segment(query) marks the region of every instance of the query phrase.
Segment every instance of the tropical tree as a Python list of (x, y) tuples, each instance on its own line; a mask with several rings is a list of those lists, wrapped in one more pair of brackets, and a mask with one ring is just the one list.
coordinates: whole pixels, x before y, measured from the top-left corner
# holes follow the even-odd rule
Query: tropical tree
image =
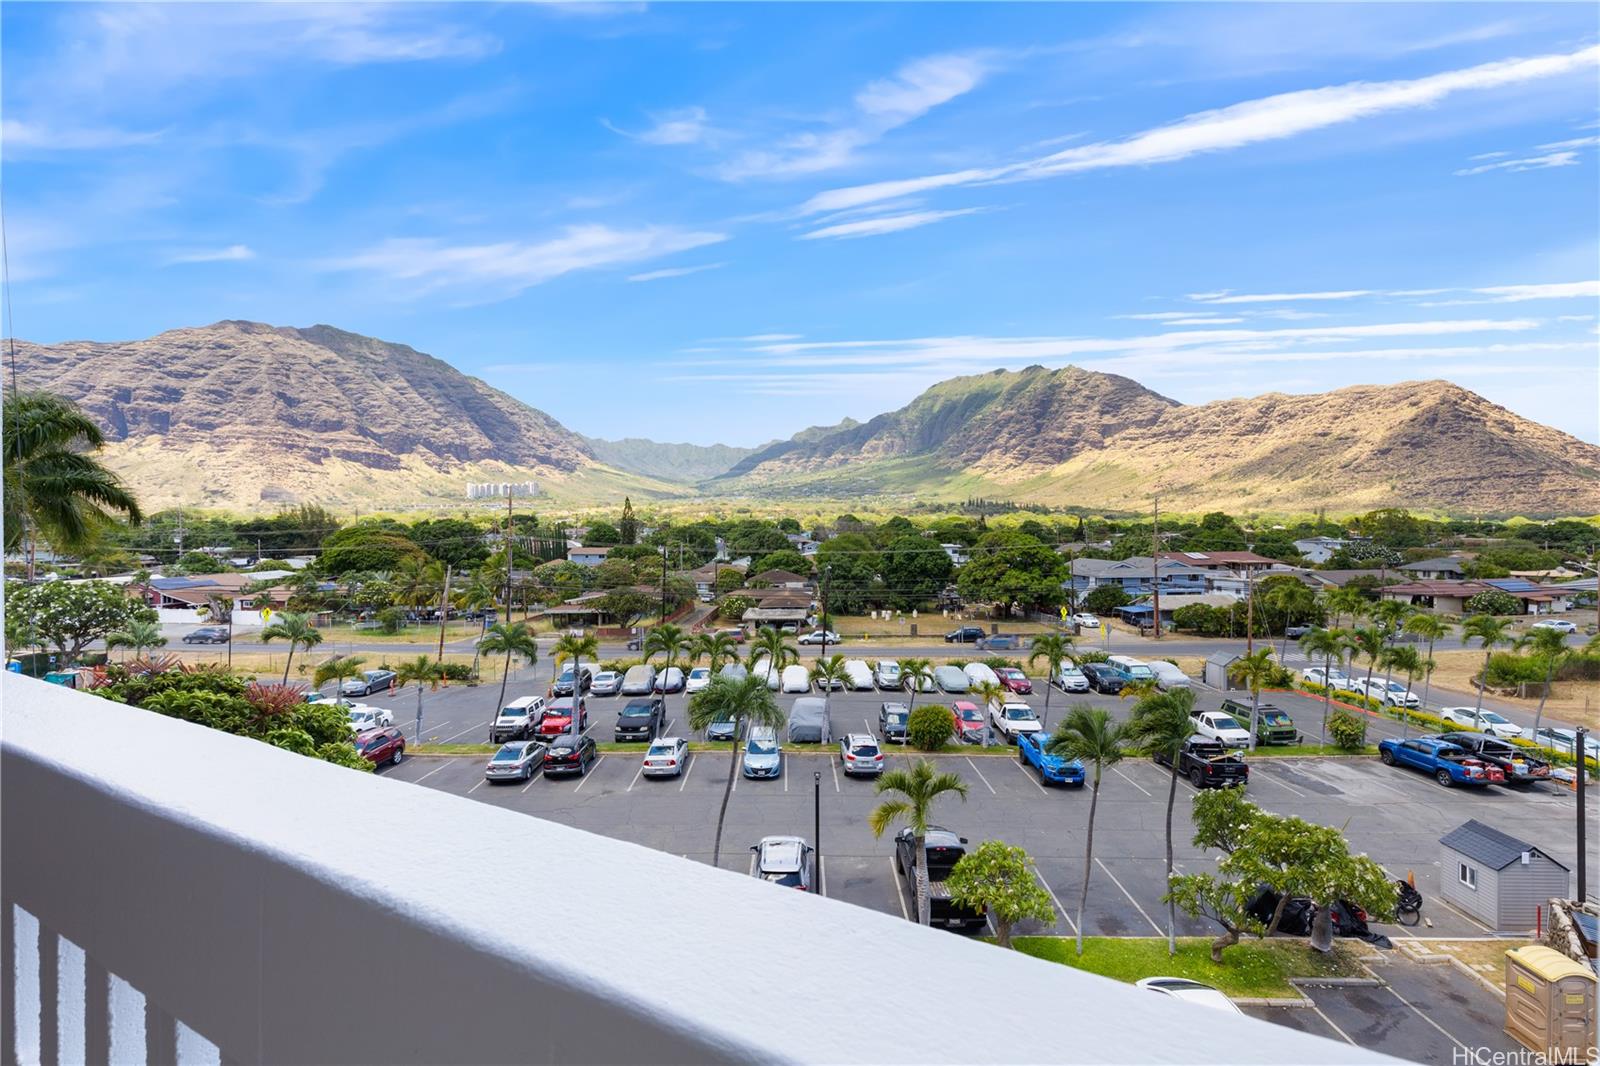
[(1024, 849), (996, 840), (982, 842), (958, 861), (947, 876), (945, 884), (951, 898), (957, 903), (986, 912), (995, 929), (996, 943), (1003, 948), (1011, 948), (1011, 931), (1016, 923), (1025, 919), (1052, 922), (1055, 916), (1052, 899), (1035, 874), (1033, 861)]
[[(886, 799), (870, 813), (868, 823), (877, 838), (893, 825), (902, 822), (912, 831), (915, 874), (917, 922), (925, 926), (931, 923), (931, 907), (927, 889), (928, 881), (925, 840), (933, 804), (942, 795), (953, 793), (966, 800), (968, 787), (957, 774), (937, 771), (932, 763), (925, 759), (918, 759), (910, 768), (887, 771), (881, 774), (876, 784), (877, 795), (891, 794), (896, 798)], [(896, 863), (900, 863), (899, 852), (896, 848)]]
[(1331, 707), (1331, 694), (1334, 687), (1331, 681), (1331, 663), (1336, 657), (1341, 659), (1350, 642), (1349, 632), (1339, 628), (1328, 629), (1318, 628), (1305, 635), (1300, 642), (1302, 652), (1309, 656), (1321, 656), (1323, 660), (1324, 678), (1324, 703), (1319, 730), (1319, 745), (1325, 744), (1327, 722)]
[[(738, 662), (739, 656), (737, 644), (730, 635), (722, 633), (702, 633), (694, 638), (690, 650), (690, 661), (706, 660), (710, 672), (714, 679), (723, 665)], [(767, 683), (764, 677), (761, 682)]]
[(970, 693), (978, 698), (983, 706), (986, 724), (984, 737), (986, 746), (989, 733), (989, 725), (993, 720), (994, 713), (1004, 705), (1007, 691), (1005, 687), (995, 682), (984, 680), (968, 686)]
[(390, 576), (394, 606), (416, 609), (423, 605), (438, 602), (443, 590), (445, 571), (443, 564), (435, 560), (415, 557), (405, 559)]
[[(670, 672), (677, 658), (684, 655), (691, 649), (693, 642), (691, 637), (680, 627), (672, 623), (660, 623), (647, 634), (642, 646), (643, 655), (646, 661), (658, 654), (664, 657), (666, 671)], [(666, 684), (663, 679), (663, 702), (665, 699)]]
[(1256, 748), (1259, 711), (1259, 697), (1261, 691), (1280, 669), (1273, 661), (1271, 647), (1267, 646), (1242, 656), (1229, 666), (1228, 675), (1232, 682), (1245, 684), (1251, 692), (1250, 750)]
[(1284, 628), (1280, 653), (1280, 659), (1287, 658), (1288, 631), (1294, 618), (1309, 614), (1317, 606), (1317, 597), (1314, 591), (1297, 580), (1279, 582), (1268, 592), (1265, 598), (1271, 606), (1284, 613)]
[(1104, 770), (1122, 760), (1126, 752), (1129, 738), (1125, 725), (1114, 722), (1107, 710), (1080, 703), (1071, 709), (1045, 747), (1048, 752), (1093, 765), (1091, 802), (1087, 830), (1084, 874), (1077, 915), (1077, 952), (1081, 957), (1083, 949), (1083, 926), (1093, 860), (1093, 832), (1098, 798)]
[(423, 696), (424, 686), (436, 691), (443, 678), (442, 664), (434, 662), (426, 655), (419, 655), (414, 658), (403, 661), (396, 670), (396, 688), (402, 688), (409, 684), (415, 683), (417, 687), (416, 733), (415, 742), (421, 744)]
[(688, 718), (691, 729), (702, 730), (715, 722), (732, 722), (734, 739), (730, 746), (730, 763), (716, 827), (712, 865), (718, 865), (727, 808), (739, 762), (739, 738), (742, 725), (780, 729), (787, 721), (786, 713), (779, 707), (764, 679), (749, 673), (741, 680), (719, 675), (713, 665), (713, 676), (708, 686), (688, 698)]
[(1062, 662), (1070, 658), (1075, 640), (1072, 636), (1056, 631), (1049, 631), (1034, 637), (1031, 647), (1031, 653), (1027, 661), (1030, 667), (1035, 667), (1042, 658), (1048, 665), (1045, 681), (1045, 696), (1041, 718), (1041, 727), (1047, 729), (1050, 697), (1056, 675)]
[[(778, 674), (787, 666), (798, 663), (800, 657), (797, 645), (790, 639), (789, 635), (772, 626), (764, 626), (757, 629), (753, 636), (748, 654), (748, 663), (752, 666), (762, 658), (767, 659), (772, 670)], [(737, 575), (737, 571), (731, 570), (727, 572)]]
[(119, 478), (88, 453), (104, 445), (104, 434), (91, 418), (69, 400), (46, 392), (12, 392), (4, 400), (2, 443), (3, 450), (4, 546), (8, 553), (27, 543), (31, 563), (35, 539), (41, 536), (58, 550), (75, 551), (88, 546), (102, 529), (114, 523), (118, 514), (136, 525), (144, 518), (138, 503)]
[(308, 615), (292, 612), (281, 612), (259, 633), (259, 640), (265, 644), (277, 639), (287, 640), (289, 648), (285, 664), (283, 683), (287, 684), (293, 655), (297, 647), (309, 650), (321, 642), (322, 634), (311, 623)]
[(1332, 616), (1336, 624), (1348, 615), (1352, 623), (1367, 614), (1372, 604), (1357, 588), (1347, 586), (1333, 589), (1325, 596), (1325, 607)]
[(1517, 650), (1530, 652), (1535, 656), (1545, 659), (1545, 679), (1536, 711), (1534, 735), (1538, 734), (1542, 720), (1542, 715), (1555, 673), (1561, 661), (1568, 657), (1571, 651), (1565, 640), (1565, 634), (1558, 630), (1550, 629), (1531, 629), (1527, 635), (1516, 642)]
[[(1403, 625), (1406, 631), (1427, 642), (1427, 648), (1423, 662), (1424, 668), (1424, 691), (1421, 702), (1423, 710), (1427, 709), (1431, 685), (1431, 675), (1436, 665), (1433, 656), (1435, 642), (1450, 634), (1450, 625), (1435, 614), (1420, 612), (1406, 619)], [(1408, 721), (1403, 727), (1403, 734), (1408, 734)]]
[[(452, 602), (459, 609), (478, 612), (480, 617), (480, 639), (488, 625), (488, 609), (495, 605), (499, 593), (498, 576), (484, 567), (471, 573), (466, 584), (455, 591)], [(478, 673), (481, 648), (476, 647), (471, 672), (475, 678)]]
[(933, 668), (930, 660), (923, 658), (911, 658), (903, 661), (901, 665), (901, 673), (902, 683), (909, 689), (908, 714), (914, 707), (916, 697), (919, 691), (933, 679)]
[[(1387, 678), (1397, 671), (1406, 677), (1408, 695), (1417, 677), (1432, 669), (1434, 665), (1431, 660), (1425, 661), (1414, 647), (1394, 647), (1386, 650), (1384, 657)], [(1399, 709), (1403, 723), (1409, 724), (1410, 710), (1402, 705)], [(1403, 724), (1403, 736), (1408, 735), (1408, 728)]]
[[(514, 656), (522, 659), (531, 665), (537, 662), (538, 648), (534, 635), (525, 622), (502, 622), (488, 627), (478, 643), (479, 654), (504, 654), (505, 658), (498, 700), (491, 718), (491, 723), (505, 703), (505, 693)], [(580, 720), (581, 715), (573, 715), (574, 721)]]
[(821, 688), (824, 696), (825, 707), (831, 714), (831, 694), (835, 687), (848, 683), (848, 674), (845, 669), (843, 656), (839, 653), (825, 657), (819, 657), (810, 668), (810, 679)]
[(1483, 669), (1478, 676), (1476, 710), (1481, 711), (1490, 660), (1495, 647), (1511, 643), (1509, 620), (1485, 614), (1470, 616), (1463, 621), (1461, 629), (1463, 644), (1477, 638), (1485, 652)]
[[(1173, 836), (1173, 817), (1178, 776), (1179, 756), (1184, 744), (1193, 733), (1194, 723), (1191, 716), (1195, 702), (1195, 691), (1190, 688), (1179, 688), (1170, 691), (1145, 697), (1135, 706), (1128, 727), (1131, 738), (1140, 753), (1153, 756), (1162, 755), (1170, 762), (1169, 791), (1166, 809), (1165, 838), (1168, 882), (1175, 874)], [(1175, 955), (1175, 902), (1169, 898), (1167, 931), (1170, 956)]]
[(1351, 630), (1352, 657), (1364, 657), (1368, 663), (1368, 671), (1364, 681), (1362, 694), (1365, 695), (1375, 669), (1386, 645), (1386, 634), (1379, 626), (1358, 626)]
[(343, 682), (361, 676), (367, 657), (360, 655), (342, 655), (336, 654), (316, 666), (313, 677), (313, 688), (319, 691), (330, 680), (336, 683), (336, 701), (343, 704), (342, 686)]
[(146, 649), (165, 646), (169, 641), (162, 633), (158, 623), (152, 621), (131, 619), (124, 629), (107, 635), (106, 646), (109, 651), (119, 648), (133, 648), (135, 658), (139, 658)]

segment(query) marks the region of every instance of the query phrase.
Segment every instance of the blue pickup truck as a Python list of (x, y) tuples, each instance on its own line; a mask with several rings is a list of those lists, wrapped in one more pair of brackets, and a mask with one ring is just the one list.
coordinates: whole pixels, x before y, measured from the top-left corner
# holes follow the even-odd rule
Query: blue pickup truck
[(1044, 745), (1048, 743), (1048, 736), (1042, 732), (1027, 732), (1016, 735), (1020, 762), (1025, 766), (1031, 765), (1039, 774), (1043, 781), (1082, 788), (1086, 779), (1083, 765), (1078, 759), (1067, 759), (1044, 750)]
[(1425, 771), (1433, 776), (1443, 787), (1462, 785), (1482, 787), (1492, 784), (1505, 784), (1505, 773), (1499, 766), (1488, 763), (1471, 752), (1438, 736), (1426, 735), (1403, 740), (1388, 738), (1379, 742), (1379, 755), (1382, 762), (1391, 766), (1398, 765)]

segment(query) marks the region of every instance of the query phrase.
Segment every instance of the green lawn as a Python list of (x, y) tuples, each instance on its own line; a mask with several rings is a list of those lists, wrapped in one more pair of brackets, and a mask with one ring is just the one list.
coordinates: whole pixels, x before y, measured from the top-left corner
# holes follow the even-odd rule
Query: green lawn
[(1336, 943), (1334, 952), (1324, 955), (1312, 951), (1304, 939), (1276, 938), (1264, 941), (1247, 940), (1225, 950), (1223, 964), (1217, 965), (1210, 960), (1208, 938), (1178, 938), (1176, 957), (1169, 957), (1164, 938), (1131, 938), (1085, 937), (1083, 957), (1077, 956), (1073, 937), (1019, 937), (1014, 940), (1017, 949), (1027, 954), (1130, 983), (1148, 976), (1170, 976), (1187, 978), (1209, 984), (1234, 997), (1294, 997), (1300, 995), (1288, 980), (1294, 977), (1367, 977), (1346, 944)]
[(1346, 756), (1373, 755), (1377, 753), (1376, 745), (1366, 745), (1361, 750), (1350, 751), (1331, 744), (1325, 745), (1303, 744), (1299, 745), (1261, 745), (1248, 754), (1252, 758), (1299, 756)]

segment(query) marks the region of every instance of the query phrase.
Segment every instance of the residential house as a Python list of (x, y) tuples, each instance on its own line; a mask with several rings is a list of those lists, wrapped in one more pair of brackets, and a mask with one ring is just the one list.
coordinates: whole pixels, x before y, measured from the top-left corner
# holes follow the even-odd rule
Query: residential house
[(1199, 569), (1211, 571), (1234, 571), (1242, 574), (1251, 571), (1260, 571), (1283, 565), (1280, 561), (1259, 555), (1250, 551), (1206, 551), (1161, 552), (1162, 558), (1182, 563)]
[[(1079, 596), (1103, 585), (1115, 585), (1131, 596), (1140, 596), (1151, 591), (1155, 583), (1154, 560), (1150, 557), (1131, 557), (1123, 560), (1075, 559), (1071, 563), (1072, 577), (1068, 587)], [(1208, 592), (1211, 574), (1186, 563), (1163, 558), (1160, 565), (1160, 587), (1162, 592)]]
[(1302, 578), (1315, 588), (1324, 589), (1341, 588), (1356, 578), (1371, 577), (1380, 581), (1391, 575), (1388, 570), (1373, 568), (1352, 569), (1308, 570), (1301, 571)]
[(791, 546), (803, 556), (808, 558), (815, 555), (820, 542), (805, 533), (795, 534), (784, 534)]
[(765, 586), (800, 590), (809, 589), (813, 584), (809, 577), (789, 571), (778, 569), (771, 569), (757, 574), (749, 578), (750, 582)]
[(1395, 600), (1437, 613), (1463, 614), (1470, 613), (1465, 605), (1474, 595), (1491, 590), (1504, 592), (1522, 602), (1522, 613), (1540, 615), (1567, 612), (1571, 607), (1572, 591), (1569, 587), (1541, 585), (1519, 579), (1487, 579), (1483, 580), (1425, 580), (1385, 586), (1378, 590), (1381, 599)]
[(1525, 934), (1541, 925), (1541, 911), (1547, 915), (1551, 898), (1569, 899), (1571, 881), (1569, 868), (1535, 846), (1473, 819), (1469, 820), (1441, 838), (1440, 897), (1475, 918), (1493, 930)]
[(1334, 553), (1346, 546), (1348, 542), (1343, 539), (1319, 535), (1294, 541), (1293, 546), (1305, 559), (1314, 564), (1319, 564), (1328, 561)]
[(580, 547), (570, 548), (567, 554), (568, 561), (585, 566), (597, 566), (606, 560), (610, 551), (609, 547)]
[[(1171, 624), (1175, 611), (1185, 606), (1197, 604), (1227, 609), (1243, 597), (1231, 592), (1168, 592), (1163, 590), (1161, 598), (1161, 618), (1164, 625)], [(1138, 603), (1116, 608), (1113, 613), (1123, 621), (1141, 628), (1149, 627), (1154, 613), (1153, 597), (1145, 597)]]
[(959, 566), (963, 565), (969, 561), (970, 555), (966, 546), (958, 543), (941, 543), (940, 545), (954, 565)]
[(1454, 556), (1447, 556), (1404, 564), (1396, 568), (1406, 576), (1422, 581), (1445, 580), (1458, 580), (1466, 577), (1462, 558)]
[(721, 572), (732, 570), (743, 575), (745, 568), (731, 564), (714, 561), (687, 572), (683, 576), (693, 583), (697, 593), (702, 599), (715, 594), (717, 577)]

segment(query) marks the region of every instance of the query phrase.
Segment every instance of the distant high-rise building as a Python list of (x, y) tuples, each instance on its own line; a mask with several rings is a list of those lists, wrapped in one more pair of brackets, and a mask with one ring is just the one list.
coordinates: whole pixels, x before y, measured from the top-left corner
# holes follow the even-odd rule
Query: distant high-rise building
[(466, 498), (471, 499), (503, 498), (509, 495), (528, 496), (540, 495), (536, 482), (527, 481), (515, 483), (466, 483)]

